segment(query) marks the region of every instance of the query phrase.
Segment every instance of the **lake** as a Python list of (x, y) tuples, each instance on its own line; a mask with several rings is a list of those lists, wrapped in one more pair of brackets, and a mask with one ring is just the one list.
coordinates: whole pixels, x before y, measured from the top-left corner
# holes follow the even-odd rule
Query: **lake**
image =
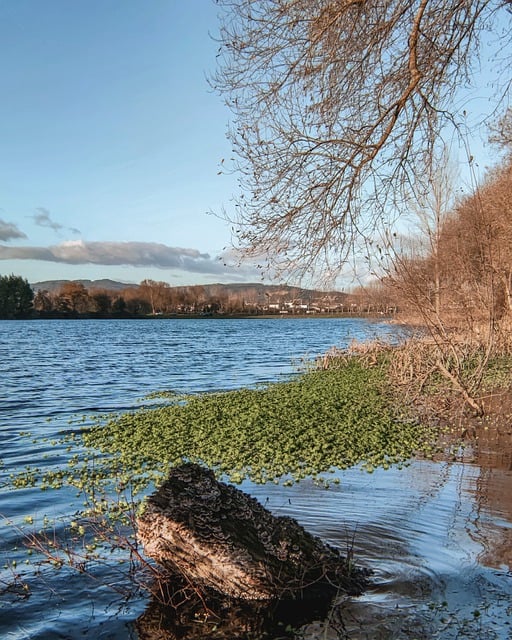
[[(140, 407), (146, 394), (156, 391), (199, 392), (235, 388), (279, 380), (296, 373), (301, 364), (335, 346), (346, 346), (351, 340), (396, 339), (399, 330), (386, 322), (352, 318), (277, 318), (273, 319), (102, 320), (0, 321), (0, 460), (0, 637), (11, 639), (113, 639), (157, 637), (147, 614), (148, 601), (141, 595), (128, 599), (123, 595), (127, 574), (109, 562), (96, 568), (96, 582), (67, 568), (57, 569), (44, 565), (36, 571), (23, 545), (23, 531), (36, 530), (46, 522), (69, 521), (81, 507), (81, 500), (72, 491), (9, 490), (8, 475), (29, 465), (63, 467), (70, 456), (63, 445), (52, 445), (62, 434), (76, 428), (76, 418)], [(357, 562), (373, 570), (372, 586), (361, 598), (339, 598), (326, 618), (308, 620), (291, 638), (441, 638), (510, 639), (512, 635), (512, 454), (503, 441), (486, 432), (469, 462), (440, 462), (416, 461), (404, 469), (378, 470), (370, 475), (355, 468), (338, 474), (341, 482), (327, 490), (307, 481), (289, 488), (244, 483), (242, 487), (278, 514), (294, 516), (310, 531), (343, 550), (353, 548)], [(178, 632), (159, 630), (159, 638), (175, 638)], [(239, 638), (256, 637), (241, 629)], [(193, 636), (181, 630), (181, 638)]]

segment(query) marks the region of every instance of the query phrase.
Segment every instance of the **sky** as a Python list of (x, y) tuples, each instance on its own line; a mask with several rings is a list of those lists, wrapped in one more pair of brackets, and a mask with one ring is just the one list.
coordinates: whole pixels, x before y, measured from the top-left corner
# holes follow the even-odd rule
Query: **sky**
[(215, 71), (217, 10), (212, 0), (0, 0), (0, 276), (13, 273), (33, 282), (54, 279), (93, 279), (104, 278), (137, 283), (146, 278), (168, 282), (172, 285), (257, 280), (259, 275), (248, 268), (225, 267), (219, 258), (230, 243), (230, 226), (216, 214), (228, 209), (236, 187), (234, 176), (219, 175), (222, 160), (230, 151), (226, 133), (230, 113), (207, 83), (207, 75)]
[[(237, 192), (236, 176), (221, 173), (222, 160), (231, 155), (226, 133), (231, 114), (206, 80), (215, 71), (218, 27), (217, 8), (212, 0), (0, 0), (0, 275), (18, 274), (32, 283), (52, 279), (112, 279), (136, 284), (147, 278), (182, 285), (259, 280), (261, 275), (249, 267), (225, 266), (223, 258), (229, 255), (231, 227), (219, 214), (229, 212), (233, 194)], [(480, 140), (477, 157), (482, 157)]]

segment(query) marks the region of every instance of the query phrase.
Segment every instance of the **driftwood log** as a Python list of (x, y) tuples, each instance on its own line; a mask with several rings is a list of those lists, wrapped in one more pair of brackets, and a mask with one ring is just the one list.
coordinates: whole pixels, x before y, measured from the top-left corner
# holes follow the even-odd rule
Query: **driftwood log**
[(146, 509), (137, 522), (137, 535), (146, 555), (154, 559), (172, 574), (177, 574), (200, 589), (211, 590), (228, 597), (246, 600), (294, 599), (307, 596), (315, 597), (328, 591), (339, 589), (351, 593), (360, 593), (364, 587), (366, 574), (353, 568), (339, 552), (309, 533), (292, 518), (274, 516), (254, 498), (232, 486), (218, 481), (211, 471), (194, 464), (186, 464), (172, 470), (168, 478), (148, 500)]

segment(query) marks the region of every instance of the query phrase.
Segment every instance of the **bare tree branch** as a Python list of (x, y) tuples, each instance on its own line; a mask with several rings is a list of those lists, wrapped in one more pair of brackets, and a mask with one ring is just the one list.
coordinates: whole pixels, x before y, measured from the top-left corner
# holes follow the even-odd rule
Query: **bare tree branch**
[[(454, 99), (459, 88), (469, 84), (478, 58), (480, 36), (488, 29), (496, 29), (497, 17), (510, 22), (509, 3), (497, 0), (216, 0), (221, 9), (219, 68), (211, 83), (223, 95), (234, 116), (229, 135), (233, 149), (233, 170), (238, 174), (240, 190), (233, 221), (237, 231), (236, 245), (249, 256), (260, 257), (281, 274), (303, 274), (309, 271), (323, 272), (340, 269), (358, 240), (371, 238), (378, 226), (387, 224), (397, 205), (406, 200), (428, 172), (429, 163), (444, 127), (455, 122)], [(510, 74), (501, 77), (502, 85), (508, 90)], [(507, 43), (498, 37), (498, 45), (505, 48)], [(508, 28), (500, 32), (505, 39)]]

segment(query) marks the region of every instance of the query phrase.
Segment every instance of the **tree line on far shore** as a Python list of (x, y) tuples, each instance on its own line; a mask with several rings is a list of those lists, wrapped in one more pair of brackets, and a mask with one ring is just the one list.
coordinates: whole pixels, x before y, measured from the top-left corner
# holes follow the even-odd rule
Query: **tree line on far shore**
[(55, 288), (32, 288), (26, 279), (16, 275), (0, 276), (0, 319), (34, 318), (105, 318), (175, 316), (267, 315), (330, 314), (367, 314), (371, 313), (384, 314), (394, 313), (396, 309), (390, 305), (387, 294), (375, 288), (355, 290), (351, 293), (317, 291), (282, 285), (200, 285), (171, 287), (168, 283), (146, 279), (139, 284), (116, 290), (91, 285), (87, 287), (80, 281), (65, 281)]

